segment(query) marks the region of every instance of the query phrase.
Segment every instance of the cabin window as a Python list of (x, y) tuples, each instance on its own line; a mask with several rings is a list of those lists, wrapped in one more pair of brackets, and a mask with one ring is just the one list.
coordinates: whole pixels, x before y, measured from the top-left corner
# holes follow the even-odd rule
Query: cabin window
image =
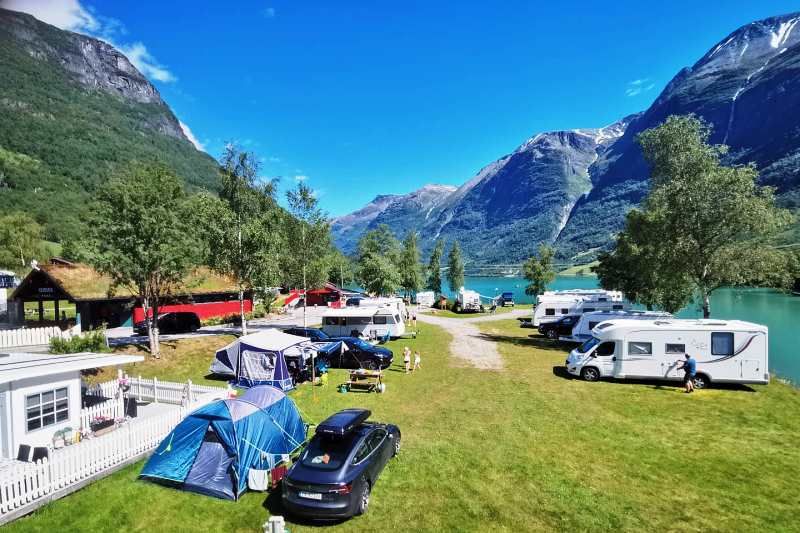
[(548, 316), (554, 316), (555, 314), (555, 309), (551, 308), (547, 308), (546, 310), (545, 308), (545, 315)]
[(610, 356), (614, 354), (615, 350), (615, 342), (604, 342), (598, 346), (595, 352), (595, 355), (600, 356)]
[(614, 304), (613, 306), (612, 304), (612, 309), (615, 310), (623, 310), (624, 308), (624, 306), (620, 304)]
[(373, 323), (377, 325), (383, 325), (387, 324), (387, 317), (384, 315), (375, 315), (373, 318)]
[(730, 332), (713, 332), (711, 335), (711, 351), (712, 355), (733, 355), (734, 351), (734, 334)]
[(564, 308), (563, 307), (560, 311), (561, 314), (568, 314), (569, 310), (570, 309)]
[(69, 409), (68, 388), (65, 387), (54, 390), (48, 391), (26, 396), (26, 409), (27, 431), (32, 431), (58, 423), (69, 420)]
[(685, 344), (674, 344), (667, 343), (665, 346), (665, 354), (686, 354), (685, 348)]
[(648, 342), (641, 342), (635, 341), (628, 343), (628, 351), (629, 355), (652, 355), (652, 343)]

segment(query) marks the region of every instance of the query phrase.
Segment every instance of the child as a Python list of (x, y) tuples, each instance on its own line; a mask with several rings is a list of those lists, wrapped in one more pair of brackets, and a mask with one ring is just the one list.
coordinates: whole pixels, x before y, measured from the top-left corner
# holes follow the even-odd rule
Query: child
[(419, 351), (415, 351), (414, 354), (414, 365), (413, 370), (416, 370), (421, 369), (421, 359)]
[(404, 361), (405, 373), (408, 374), (410, 369), (410, 357), (411, 353), (410, 349), (406, 346), (403, 351), (404, 355)]

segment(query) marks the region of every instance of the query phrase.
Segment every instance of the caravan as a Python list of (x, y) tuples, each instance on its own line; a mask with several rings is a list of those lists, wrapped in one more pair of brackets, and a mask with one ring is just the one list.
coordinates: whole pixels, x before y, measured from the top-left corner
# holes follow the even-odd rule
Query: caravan
[(584, 313), (599, 311), (613, 311), (630, 309), (630, 304), (619, 291), (608, 291), (601, 289), (594, 290), (582, 290), (548, 291), (537, 297), (537, 303), (534, 307), (532, 325), (536, 327), (543, 323), (555, 321), (566, 315), (580, 315)]
[(592, 338), (571, 352), (566, 362), (567, 371), (588, 381), (595, 381), (601, 377), (679, 380), (684, 376), (680, 364), (688, 353), (697, 360), (696, 388), (702, 388), (713, 382), (767, 384), (769, 380), (768, 355), (768, 327), (743, 321), (670, 319), (664, 320), (625, 320), (604, 321), (594, 329)]
[(663, 320), (673, 318), (672, 314), (665, 312), (632, 310), (630, 311), (598, 311), (585, 313), (578, 318), (570, 333), (566, 335), (559, 336), (560, 341), (583, 343), (592, 337), (592, 330), (600, 323), (613, 320)]
[(360, 306), (341, 309), (330, 309), (325, 312), (322, 318), (322, 331), (332, 337), (341, 337), (345, 336), (358, 337), (368, 337), (372, 339), (382, 338), (388, 336), (392, 338), (400, 337), (405, 334), (405, 323), (397, 306), (365, 307)]
[(475, 291), (466, 289), (462, 286), (456, 294), (456, 310), (459, 312), (467, 312), (480, 311), (482, 310), (481, 295)]
[(417, 292), (415, 296), (416, 304), (420, 307), (433, 307), (435, 300), (435, 293), (432, 291)]

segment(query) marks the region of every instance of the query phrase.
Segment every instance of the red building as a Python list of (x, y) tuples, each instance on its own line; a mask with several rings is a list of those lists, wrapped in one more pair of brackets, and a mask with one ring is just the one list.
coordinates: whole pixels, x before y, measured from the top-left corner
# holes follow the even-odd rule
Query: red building
[[(21, 313), (25, 302), (38, 302), (38, 319), (43, 320), (44, 302), (52, 302), (58, 322), (62, 322), (59, 310), (60, 302), (66, 301), (75, 305), (77, 322), (85, 329), (91, 329), (104, 324), (108, 327), (129, 326), (144, 319), (143, 307), (129, 287), (114, 287), (110, 278), (97, 272), (91, 266), (56, 259), (31, 271), (12, 294), (11, 299), (21, 303), (17, 307)], [(160, 313), (175, 311), (193, 312), (201, 319), (239, 314), (238, 289), (233, 281), (206, 268), (201, 267), (189, 274), (160, 308)], [(251, 312), (253, 307), (252, 295), (247, 294), (245, 302), (245, 312)], [(23, 322), (25, 316), (19, 316), (16, 321)]]

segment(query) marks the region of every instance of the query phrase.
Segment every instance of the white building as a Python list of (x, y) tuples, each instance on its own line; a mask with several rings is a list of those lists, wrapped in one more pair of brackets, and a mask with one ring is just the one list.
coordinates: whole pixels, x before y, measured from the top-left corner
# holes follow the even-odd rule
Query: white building
[(32, 447), (52, 445), (55, 433), (69, 427), (77, 431), (81, 427), (80, 418), (82, 404), (81, 371), (87, 369), (121, 365), (143, 361), (143, 356), (84, 353), (64, 355), (14, 353), (0, 355), (0, 458), (15, 458), (19, 447), (24, 444)]

